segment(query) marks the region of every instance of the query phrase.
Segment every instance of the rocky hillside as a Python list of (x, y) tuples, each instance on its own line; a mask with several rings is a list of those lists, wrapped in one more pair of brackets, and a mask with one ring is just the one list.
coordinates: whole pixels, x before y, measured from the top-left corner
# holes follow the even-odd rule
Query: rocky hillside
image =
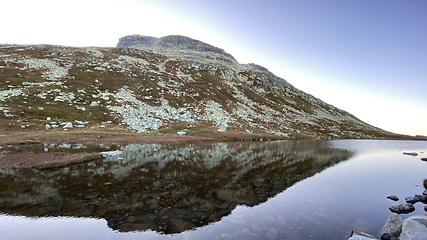
[(395, 135), (364, 123), (352, 115), (299, 90), (283, 79), (276, 76), (265, 68), (254, 64), (240, 64), (229, 54), (223, 50), (199, 41), (182, 36), (168, 36), (160, 38), (132, 35), (121, 38), (116, 48), (79, 48), (59, 46), (39, 45), (24, 46), (18, 45), (0, 45), (0, 131), (58, 131), (123, 130), (143, 133), (218, 136), (236, 135), (243, 136), (293, 138), (363, 138), (396, 137)]

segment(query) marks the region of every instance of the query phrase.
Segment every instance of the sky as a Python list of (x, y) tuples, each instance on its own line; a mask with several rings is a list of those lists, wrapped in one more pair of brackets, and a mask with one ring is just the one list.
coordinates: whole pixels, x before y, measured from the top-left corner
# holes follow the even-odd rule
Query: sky
[(234, 56), (239, 63), (255, 63), (265, 67), (294, 86), (330, 104), (349, 112), (365, 122), (392, 132), (411, 135), (427, 135), (427, 0), (359, 0), (355, 1), (331, 0), (266, 0), (262, 1), (246, 0), (97, 0), (75, 0), (71, 1), (45, 0), (2, 0), (0, 12), (0, 43), (27, 44), (47, 44), (73, 46), (92, 46), (115, 47), (120, 37), (131, 34), (137, 34), (158, 37), (169, 35), (185, 35), (223, 49)]

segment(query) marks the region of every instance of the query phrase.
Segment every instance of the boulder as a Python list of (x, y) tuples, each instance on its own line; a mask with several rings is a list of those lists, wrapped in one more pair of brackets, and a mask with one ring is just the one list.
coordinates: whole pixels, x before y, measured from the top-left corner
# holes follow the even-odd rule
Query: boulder
[(421, 200), (417, 197), (416, 196), (412, 197), (406, 197), (405, 200), (407, 203), (413, 204), (420, 201)]
[(407, 219), (406, 218), (403, 222), (402, 228), (402, 231), (400, 235), (400, 240), (426, 240), (427, 238), (427, 215), (419, 215), (415, 216), (412, 216)]
[(405, 203), (407, 204), (402, 204), (394, 206), (389, 207), (390, 211), (400, 214), (405, 213), (409, 213), (414, 211), (415, 209), (415, 207), (410, 203)]
[(404, 156), (405, 155), (417, 156), (419, 154), (415, 152), (403, 152)]
[(394, 201), (398, 201), (400, 199), (396, 196), (394, 195), (391, 195), (387, 196), (387, 198)]
[(382, 228), (380, 232), (381, 240), (398, 240), (400, 235), (403, 222), (403, 220), (400, 215), (396, 213), (392, 213), (387, 219), (385, 224)]
[(423, 195), (416, 194), (414, 197), (418, 198), (420, 202), (427, 204), (427, 195), (421, 194)]

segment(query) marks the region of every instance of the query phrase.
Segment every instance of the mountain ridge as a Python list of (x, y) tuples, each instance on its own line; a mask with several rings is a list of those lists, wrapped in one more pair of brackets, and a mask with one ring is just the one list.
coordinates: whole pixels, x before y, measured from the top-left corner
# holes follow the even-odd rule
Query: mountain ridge
[(172, 134), (212, 136), (237, 136), (293, 139), (298, 138), (319, 138), (323, 139), (346, 138), (399, 138), (403, 136), (388, 132), (365, 123), (354, 116), (296, 88), (285, 80), (276, 76), (266, 68), (255, 64), (239, 64), (232, 56), (221, 49), (184, 36), (168, 36), (161, 38), (132, 35), (121, 38), (116, 48), (101, 48), (93, 47), (83, 48), (43, 45), (0, 45), (0, 127), (5, 131), (24, 131), (32, 130), (55, 131), (88, 131), (92, 130), (103, 131), (115, 130), (154, 134)]

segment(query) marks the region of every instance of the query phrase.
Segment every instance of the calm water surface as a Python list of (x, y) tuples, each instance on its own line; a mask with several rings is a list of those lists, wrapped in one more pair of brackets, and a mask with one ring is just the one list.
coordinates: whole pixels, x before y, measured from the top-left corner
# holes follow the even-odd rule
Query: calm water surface
[[(2, 239), (216, 239), (346, 239), (353, 228), (377, 236), (389, 213), (388, 207), (396, 204), (385, 197), (394, 193), (401, 199), (424, 192), (422, 182), (427, 176), (427, 163), (419, 160), (427, 155), (427, 142), (412, 141), (340, 140), (336, 141), (291, 141), (165, 145), (155, 144), (116, 146), (110, 148), (123, 150), (122, 154), (97, 161), (54, 170), (22, 170), (0, 169), (0, 225)], [(36, 147), (36, 151), (63, 151), (67, 149), (81, 151), (88, 149), (102, 150), (104, 146), (91, 147), (81, 146), (56, 146), (44, 145)], [(423, 213), (423, 204), (417, 202), (415, 214)], [(418, 152), (418, 156), (403, 155), (403, 151)]]

